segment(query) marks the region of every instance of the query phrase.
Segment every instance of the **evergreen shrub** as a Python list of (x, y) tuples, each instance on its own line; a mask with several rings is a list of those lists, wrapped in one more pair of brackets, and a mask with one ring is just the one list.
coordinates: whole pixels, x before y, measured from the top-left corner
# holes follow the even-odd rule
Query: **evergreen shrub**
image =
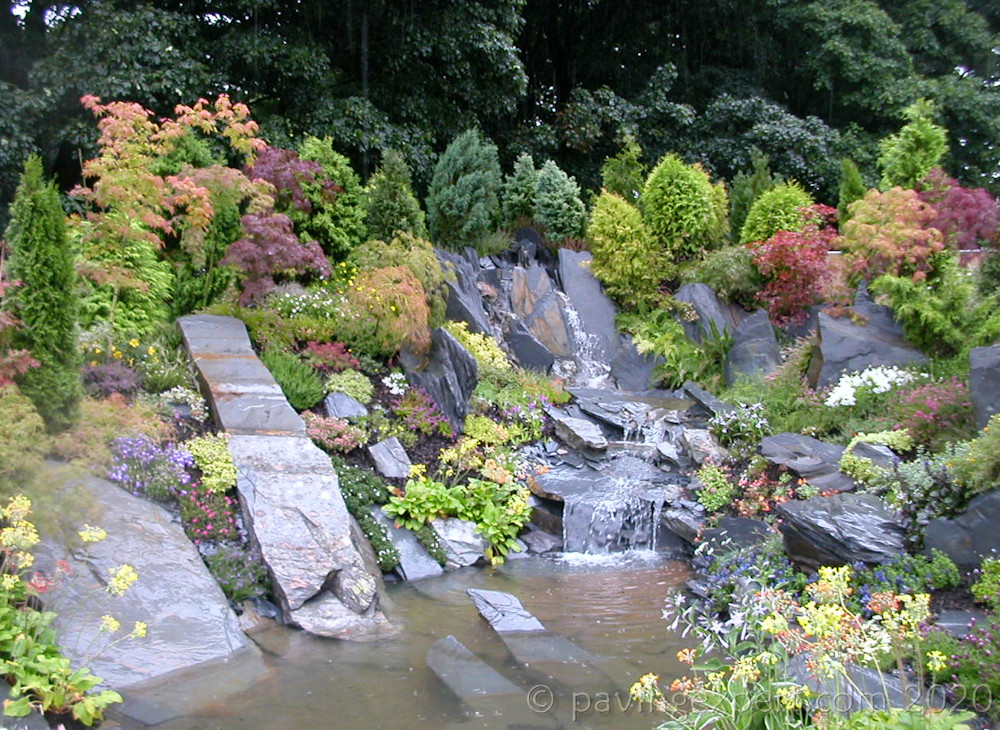
[(740, 233), (740, 243), (744, 244), (756, 241), (765, 241), (779, 231), (800, 231), (805, 223), (800, 209), (813, 205), (813, 199), (798, 182), (790, 181), (776, 186), (766, 191), (755, 200), (748, 213)]
[(501, 182), (501, 173), (496, 145), (485, 140), (479, 130), (468, 130), (457, 137), (446, 149), (435, 166), (427, 198), (427, 216), (432, 239), (438, 245), (449, 250), (460, 250), (466, 246), (476, 246), (493, 229), (499, 206), (498, 194)]

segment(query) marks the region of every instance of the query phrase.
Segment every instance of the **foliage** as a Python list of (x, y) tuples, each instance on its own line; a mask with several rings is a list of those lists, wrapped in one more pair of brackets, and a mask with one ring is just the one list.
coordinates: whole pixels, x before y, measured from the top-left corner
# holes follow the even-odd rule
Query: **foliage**
[(947, 130), (933, 122), (937, 110), (933, 101), (921, 99), (904, 109), (903, 115), (908, 121), (898, 132), (879, 141), (880, 154), (877, 162), (882, 172), (881, 186), (883, 190), (898, 187), (909, 189), (915, 188), (931, 169), (939, 164), (948, 149)]
[(33, 358), (27, 350), (9, 347), (9, 341), (22, 323), (9, 312), (3, 301), (15, 284), (0, 280), (0, 387), (13, 383), (13, 379), (33, 367), (37, 367), (39, 363)]
[(506, 380), (512, 372), (513, 368), (506, 355), (495, 338), (491, 335), (469, 331), (467, 322), (447, 321), (443, 327), (473, 356), (476, 361), (480, 378), (490, 378), (498, 380)]
[(229, 601), (238, 605), (245, 601), (257, 599), (266, 595), (269, 589), (268, 576), (260, 556), (253, 551), (230, 544), (221, 544), (212, 552), (205, 556), (205, 563)]
[(659, 288), (662, 280), (668, 278), (672, 271), (669, 255), (653, 247), (650, 231), (639, 210), (618, 195), (603, 190), (594, 206), (586, 235), (589, 249), (593, 256), (591, 270), (604, 286), (606, 292), (622, 307), (645, 310), (654, 307), (660, 297)]
[(735, 245), (708, 252), (703, 259), (691, 262), (681, 270), (680, 274), (682, 283), (703, 283), (712, 288), (716, 295), (750, 310), (756, 305), (755, 295), (764, 287), (759, 271), (755, 265), (750, 247)]
[(904, 453), (910, 451), (913, 446), (913, 441), (909, 433), (905, 430), (887, 430), (873, 433), (858, 433), (854, 435), (843, 451), (838, 466), (840, 470), (862, 485), (869, 485), (883, 478), (885, 474), (885, 470), (866, 457), (859, 456), (853, 451), (858, 444), (873, 444), (887, 447), (898, 453)]
[(353, 357), (345, 345), (339, 342), (320, 342), (312, 341), (307, 343), (303, 351), (303, 355), (307, 363), (325, 373), (338, 372), (347, 369), (356, 369), (360, 367), (358, 360)]
[(531, 221), (535, 215), (535, 197), (539, 179), (539, 171), (535, 168), (535, 164), (531, 154), (521, 153), (515, 160), (511, 174), (505, 176), (500, 189), (500, 209), (499, 220), (503, 226), (514, 226), (520, 221)]
[[(39, 541), (38, 531), (30, 520), (31, 502), (21, 494), (12, 498), (0, 511), (0, 571), (4, 575), (0, 591), (0, 673), (11, 685), (10, 698), (4, 702), (3, 715), (17, 717), (27, 716), (33, 710), (60, 715), (68, 715), (88, 727), (101, 720), (106, 707), (122, 701), (122, 696), (111, 690), (92, 691), (104, 681), (84, 667), (74, 670), (58, 645), (53, 624), (57, 614), (41, 609), (40, 595), (51, 587), (58, 576), (48, 576), (30, 569), (34, 563), (33, 549)], [(112, 569), (107, 591), (113, 595), (121, 595), (137, 577), (131, 566), (123, 565)], [(145, 637), (147, 626), (137, 621), (133, 632), (112, 641), (109, 646), (127, 639)], [(120, 623), (108, 615), (100, 630), (114, 633), (120, 629)], [(99, 540), (105, 537), (103, 530), (88, 527), (88, 539)]]
[(370, 237), (379, 240), (390, 240), (399, 230), (424, 239), (427, 235), (424, 212), (411, 187), (411, 171), (398, 151), (389, 149), (384, 151), (380, 166), (368, 181), (364, 191), (364, 199), (366, 215), (365, 221)]
[(967, 451), (959, 458), (953, 459), (949, 465), (956, 481), (966, 489), (970, 497), (990, 490), (1000, 485), (1000, 415), (993, 415), (976, 438), (969, 442)]
[(412, 234), (399, 231), (388, 242), (372, 239), (357, 247), (351, 254), (350, 262), (362, 271), (401, 266), (407, 267), (420, 283), (424, 291), (429, 312), (428, 324), (432, 327), (438, 326), (444, 321), (447, 293), (444, 272), (429, 240), (416, 237)]
[(437, 518), (457, 515), (463, 506), (461, 490), (456, 487), (449, 487), (424, 475), (417, 475), (408, 479), (402, 494), (393, 494), (384, 508), (386, 514), (396, 518), (396, 525), (412, 530)]
[(663, 157), (647, 178), (642, 195), (643, 218), (650, 232), (650, 244), (654, 251), (675, 262), (691, 259), (699, 255), (703, 250), (716, 247), (722, 240), (719, 235), (715, 193), (708, 175), (698, 164), (687, 165), (674, 153)]
[(680, 387), (688, 379), (703, 383), (721, 379), (722, 368), (726, 352), (731, 344), (731, 337), (727, 334), (714, 333), (712, 337), (706, 337), (700, 345), (688, 339), (673, 307), (664, 306), (645, 315), (635, 314), (621, 314), (618, 319), (619, 326), (632, 334), (635, 346), (641, 354), (656, 355), (664, 358), (664, 362), (656, 367), (654, 373), (668, 387)]
[(964, 635), (956, 637), (942, 630), (933, 630), (927, 637), (928, 658), (935, 652), (944, 659), (933, 666), (927, 661), (927, 667), (933, 681), (944, 685), (948, 690), (948, 701), (956, 703), (971, 703), (977, 710), (987, 713), (994, 720), (998, 715), (998, 708), (990, 700), (1000, 689), (1000, 663), (997, 659), (1000, 651), (1000, 611), (991, 610), (980, 626), (974, 618)]
[(189, 471), (194, 465), (194, 459), (186, 449), (170, 444), (161, 446), (144, 434), (133, 437), (120, 437), (111, 444), (111, 451), (114, 461), (113, 467), (108, 473), (107, 478), (133, 494), (162, 502), (170, 501), (178, 492), (189, 487), (193, 482)]
[(610, 193), (615, 194), (636, 206), (640, 203), (644, 182), (648, 173), (648, 167), (642, 160), (642, 149), (634, 137), (628, 136), (618, 154), (605, 160), (601, 168), (601, 182), (602, 188)]
[(347, 453), (359, 447), (368, 441), (368, 434), (364, 428), (349, 423), (345, 420), (331, 417), (325, 417), (311, 411), (304, 411), (302, 416), (306, 424), (307, 434), (315, 444), (328, 453)]
[(747, 216), (754, 202), (765, 192), (782, 183), (784, 179), (779, 175), (771, 172), (769, 164), (769, 157), (755, 147), (751, 150), (750, 159), (752, 170), (749, 174), (741, 170), (732, 179), (730, 198), (730, 219), (733, 232), (741, 232)]
[(17, 386), (13, 384), (0, 385), (0, 493), (8, 494), (10, 488), (20, 483), (24, 476), (41, 465), (50, 445), (44, 422), (31, 401), (21, 394)]
[(321, 400), (325, 394), (323, 383), (315, 372), (292, 353), (275, 348), (267, 348), (261, 352), (260, 359), (277, 382), (292, 407), (299, 411), (309, 409)]
[(778, 325), (801, 323), (807, 315), (810, 307), (820, 301), (822, 288), (827, 274), (827, 255), (837, 236), (833, 223), (836, 211), (830, 207), (817, 205), (803, 210), (802, 216), (807, 222), (797, 231), (780, 230), (764, 242), (756, 241), (748, 244), (753, 253), (753, 260), (766, 285), (757, 293), (756, 299), (766, 306), (771, 319)]
[(709, 428), (722, 445), (737, 455), (748, 456), (754, 452), (762, 439), (770, 434), (770, 426), (764, 414), (764, 407), (761, 402), (754, 403), (738, 403), (730, 410), (718, 413), (709, 420)]
[(383, 505), (389, 500), (391, 493), (384, 480), (374, 473), (349, 464), (338, 457), (332, 456), (331, 461), (338, 475), (340, 488), (348, 511), (358, 522), (375, 551), (381, 570), (386, 573), (399, 565), (400, 557), (397, 550), (389, 538), (386, 528), (374, 518), (370, 510), (370, 505)]
[(306, 191), (312, 205), (306, 216), (296, 208), (288, 212), (295, 222), (300, 237), (317, 241), (328, 256), (335, 261), (343, 260), (354, 247), (364, 241), (367, 235), (366, 224), (365, 192), (348, 158), (333, 149), (333, 139), (329, 137), (319, 138), (309, 136), (299, 145), (299, 153), (302, 160), (317, 162), (320, 168), (321, 180), (305, 182)]
[(801, 210), (814, 205), (814, 200), (797, 181), (789, 181), (777, 185), (765, 191), (754, 201), (749, 210), (739, 236), (740, 243), (746, 244), (756, 241), (765, 241), (780, 231), (800, 231), (807, 222)]
[(970, 438), (974, 429), (974, 418), (967, 384), (956, 376), (906, 385), (898, 389), (892, 403), (892, 416), (898, 427), (909, 432), (915, 444), (924, 446), (932, 451), (938, 451), (946, 442)]
[(237, 470), (228, 446), (231, 437), (227, 432), (196, 437), (185, 442), (184, 447), (193, 457), (194, 465), (200, 473), (200, 485), (210, 493), (223, 494), (237, 486)]
[(460, 250), (466, 246), (477, 246), (481, 239), (493, 228), (499, 204), (498, 194), (501, 183), (501, 175), (496, 146), (485, 140), (479, 130), (467, 130), (450, 143), (435, 166), (426, 201), (429, 226), (432, 238), (438, 246), (452, 250)]
[(429, 325), (430, 313), (427, 303), (427, 297), (420, 282), (414, 275), (408, 266), (392, 266), (359, 272), (354, 285), (345, 291), (346, 302), (336, 322), (337, 336), (357, 353), (377, 358), (389, 358), (405, 346), (419, 355), (430, 350), (431, 340)]
[(24, 325), (14, 332), (12, 347), (26, 349), (40, 365), (22, 373), (18, 379), (21, 392), (33, 402), (51, 432), (61, 431), (71, 425), (79, 413), (79, 403), (82, 393), (79, 371), (80, 361), (75, 335), (78, 302), (73, 258), (67, 237), (64, 213), (55, 184), (44, 181), (41, 158), (33, 155), (27, 162), (10, 211), (11, 221), (6, 231), (9, 253), (7, 276), (21, 283), (1, 301)]
[(232, 266), (242, 272), (240, 304), (245, 305), (261, 297), (276, 285), (279, 279), (311, 272), (322, 277), (331, 275), (330, 266), (320, 246), (313, 241), (301, 242), (294, 232), (291, 218), (283, 214), (246, 214), (241, 220), (244, 236), (232, 243), (221, 263)]
[(83, 387), (87, 395), (96, 398), (106, 398), (115, 393), (121, 394), (127, 399), (131, 399), (142, 389), (143, 383), (141, 375), (128, 365), (120, 360), (111, 360), (106, 362), (85, 365), (81, 371)]
[(488, 446), (504, 446), (511, 442), (511, 433), (504, 425), (484, 415), (478, 414), (471, 414), (466, 418), (463, 428), (463, 434), (469, 438)]
[(729, 473), (721, 467), (707, 462), (698, 471), (696, 475), (701, 485), (697, 492), (697, 501), (710, 513), (717, 512), (727, 505), (731, 504), (735, 493), (735, 488), (730, 479)]
[[(173, 418), (189, 418), (199, 424), (205, 424), (209, 417), (209, 411), (205, 399), (196, 391), (189, 387), (179, 386), (159, 393), (157, 397), (157, 404), (163, 414)], [(187, 414), (177, 411), (177, 405), (187, 408)]]
[(545, 227), (546, 235), (550, 240), (558, 242), (583, 236), (587, 220), (586, 209), (582, 201), (580, 188), (575, 179), (569, 176), (552, 160), (547, 160), (538, 171), (533, 203), (535, 221)]
[(348, 368), (338, 372), (330, 374), (326, 379), (324, 385), (326, 391), (344, 393), (363, 404), (367, 404), (372, 401), (375, 391), (374, 386), (371, 381), (364, 373), (352, 368)]
[(933, 168), (919, 183), (919, 197), (935, 209), (936, 217), (928, 224), (941, 231), (946, 244), (951, 248), (964, 249), (975, 248), (985, 243), (991, 244), (996, 242), (1000, 213), (996, 199), (983, 188), (965, 188), (939, 168)]
[(977, 580), (971, 585), (971, 591), (976, 601), (987, 605), (992, 610), (1000, 610), (1000, 557), (987, 557), (982, 561)]
[(871, 278), (886, 273), (896, 276), (909, 276), (916, 280), (930, 275), (934, 262), (934, 255), (943, 249), (943, 238), (940, 231), (928, 226), (935, 218), (935, 211), (920, 199), (915, 191), (895, 187), (883, 192), (871, 190), (860, 200), (849, 206), (851, 218), (842, 229), (844, 255), (854, 280), (865, 276)]
[(837, 382), (827, 394), (824, 403), (827, 407), (834, 408), (838, 406), (853, 406), (858, 405), (859, 399), (869, 396), (885, 394), (913, 380), (914, 375), (895, 366), (873, 366), (859, 372), (846, 372), (841, 375)]
[(178, 490), (174, 493), (180, 512), (185, 532), (195, 545), (225, 541), (238, 541), (240, 537), (235, 516), (238, 512), (238, 506), (234, 498), (219, 492), (214, 492), (197, 483), (193, 483), (189, 486)]
[(865, 196), (867, 189), (862, 179), (860, 171), (854, 161), (844, 157), (841, 162), (841, 179), (839, 189), (837, 209), (839, 222), (843, 225), (850, 219), (849, 205)]
[(417, 433), (427, 436), (441, 436), (449, 438), (453, 435), (451, 426), (438, 406), (423, 388), (410, 388), (404, 394), (393, 399), (391, 407), (395, 415), (399, 417), (405, 429), (412, 433)]

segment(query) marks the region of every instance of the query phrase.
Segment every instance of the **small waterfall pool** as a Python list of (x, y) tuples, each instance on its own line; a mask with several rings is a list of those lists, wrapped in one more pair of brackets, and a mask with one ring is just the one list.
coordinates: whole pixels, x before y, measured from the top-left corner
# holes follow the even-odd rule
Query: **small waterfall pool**
[[(195, 680), (201, 700), (169, 680), (145, 690), (143, 696), (184, 709), (182, 716), (154, 725), (163, 730), (294, 730), (318, 728), (360, 729), (504, 728), (503, 718), (524, 710), (531, 688), (549, 681), (515, 663), (500, 639), (477, 613), (465, 589), (483, 588), (511, 593), (552, 632), (565, 637), (595, 655), (618, 658), (635, 668), (629, 682), (646, 672), (656, 672), (667, 683), (684, 672), (674, 656), (686, 643), (668, 629), (662, 615), (665, 597), (688, 578), (686, 565), (648, 551), (601, 556), (568, 554), (557, 557), (514, 558), (498, 568), (468, 569), (414, 583), (388, 585), (389, 613), (399, 630), (394, 636), (363, 642), (324, 640), (279, 626), (263, 636), (265, 673), (262, 680), (234, 695), (210, 669)], [(453, 634), (477, 656), (523, 689), (523, 693), (497, 698), (486, 711), (470, 714), (424, 663), (431, 642)], [(565, 727), (653, 728), (665, 718), (628, 703), (628, 684), (606, 698), (584, 688), (578, 693), (553, 678), (552, 709), (546, 714)], [(146, 727), (128, 718), (120, 718), (124, 730)]]

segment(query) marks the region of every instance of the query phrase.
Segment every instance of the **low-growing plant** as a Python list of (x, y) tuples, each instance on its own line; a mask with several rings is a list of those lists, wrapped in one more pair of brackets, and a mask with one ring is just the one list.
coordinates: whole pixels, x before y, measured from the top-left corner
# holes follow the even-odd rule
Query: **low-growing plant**
[(177, 490), (174, 495), (179, 506), (185, 531), (189, 538), (197, 545), (204, 543), (216, 543), (222, 541), (236, 541), (240, 538), (235, 516), (239, 508), (234, 498), (218, 492), (214, 492), (196, 483)]
[(463, 506), (460, 490), (430, 478), (423, 474), (418, 473), (407, 480), (402, 494), (393, 494), (384, 508), (385, 512), (396, 519), (397, 526), (412, 530), (416, 529), (436, 518), (454, 516), (462, 510)]
[(967, 439), (974, 434), (974, 416), (967, 384), (955, 375), (940, 380), (904, 385), (897, 390), (892, 402), (892, 415), (899, 428), (907, 430), (911, 435), (915, 444), (921, 445), (935, 452), (951, 441)]
[(369, 404), (374, 397), (375, 389), (370, 379), (358, 370), (348, 368), (332, 374), (327, 377), (324, 384), (326, 391), (343, 393), (363, 404)]
[(870, 485), (885, 478), (885, 469), (873, 463), (871, 459), (857, 455), (854, 451), (856, 446), (861, 443), (885, 446), (898, 453), (904, 453), (910, 451), (913, 446), (913, 441), (908, 431), (904, 430), (889, 430), (871, 433), (859, 433), (854, 435), (842, 453), (839, 463), (839, 469), (862, 485)]
[(215, 494), (223, 494), (237, 486), (237, 470), (229, 449), (230, 433), (217, 433), (196, 437), (185, 442), (184, 447), (193, 457), (195, 466), (201, 473), (200, 482), (202, 487)]
[(466, 322), (449, 321), (444, 324), (444, 328), (475, 358), (477, 364), (480, 377), (488, 377), (505, 382), (513, 370), (505, 352), (501, 349), (496, 339), (490, 335), (470, 331)]
[[(177, 386), (158, 394), (156, 399), (157, 405), (163, 415), (172, 418), (189, 418), (199, 425), (206, 423), (210, 415), (206, 401), (198, 392), (187, 386)], [(178, 412), (177, 406), (186, 408), (188, 413)]]
[(348, 369), (357, 369), (361, 366), (358, 361), (350, 352), (344, 344), (339, 342), (320, 342), (312, 341), (307, 343), (303, 351), (303, 355), (307, 363), (324, 373), (338, 372)]
[(1000, 485), (1000, 414), (991, 417), (989, 421), (976, 438), (968, 443), (968, 448), (960, 458), (953, 459), (950, 464), (955, 480), (965, 488), (969, 497), (985, 492)]
[(307, 433), (314, 443), (328, 453), (347, 453), (365, 444), (368, 439), (368, 434), (365, 429), (357, 425), (353, 425), (342, 419), (325, 417), (310, 411), (306, 411), (301, 414), (306, 423)]
[(44, 422), (31, 402), (21, 394), (17, 386), (12, 383), (0, 386), (0, 494), (6, 494), (9, 489), (18, 485), (23, 477), (40, 466), (47, 452), (51, 442), (47, 435)]
[(385, 527), (375, 519), (371, 512), (370, 506), (386, 504), (392, 494), (384, 480), (374, 473), (349, 464), (337, 456), (331, 456), (331, 461), (338, 475), (340, 490), (348, 510), (356, 520), (371, 544), (383, 572), (388, 572), (399, 565), (400, 559), (398, 551), (391, 541)]
[(95, 365), (85, 364), (82, 370), (83, 387), (87, 395), (96, 398), (106, 398), (113, 394), (117, 393), (131, 400), (143, 387), (143, 380), (140, 374), (134, 369), (125, 363), (118, 360), (112, 360), (105, 362), (100, 362)]
[(482, 444), (500, 446), (508, 444), (511, 440), (511, 433), (505, 426), (484, 415), (476, 414), (471, 414), (465, 419), (464, 434)]
[(967, 704), (994, 719), (1000, 717), (1000, 709), (992, 699), (1000, 689), (1000, 611), (992, 610), (981, 623), (973, 618), (963, 636), (956, 637), (942, 630), (934, 630), (929, 633), (926, 640), (925, 664), (933, 682), (948, 688), (948, 702)]
[(424, 436), (442, 436), (449, 439), (453, 434), (451, 426), (438, 406), (423, 388), (409, 388), (405, 394), (394, 399), (391, 406), (394, 413), (399, 418), (406, 429), (420, 434)]
[(711, 287), (718, 296), (750, 310), (756, 306), (756, 295), (764, 285), (760, 272), (754, 262), (754, 255), (746, 245), (729, 246), (707, 253), (702, 259), (694, 261), (680, 270), (681, 283), (703, 283)]
[(207, 566), (229, 601), (237, 605), (245, 601), (263, 597), (269, 592), (268, 575), (261, 557), (256, 551), (228, 543), (221, 543), (214, 551), (207, 554), (204, 559)]
[(714, 513), (731, 504), (736, 491), (730, 473), (725, 467), (707, 462), (697, 471), (697, 477), (701, 485), (697, 492), (697, 501), (710, 513)]
[(293, 408), (299, 411), (305, 410), (317, 404), (325, 395), (323, 383), (315, 372), (292, 353), (274, 348), (267, 348), (260, 355), (261, 361), (275, 379)]
[(717, 413), (709, 421), (709, 427), (721, 444), (737, 456), (750, 456), (761, 440), (770, 433), (770, 426), (765, 416), (763, 403), (755, 403), (737, 403), (732, 410)]
[(682, 325), (675, 316), (675, 309), (683, 316), (689, 316), (686, 308), (664, 307), (647, 314), (620, 314), (618, 320), (621, 328), (631, 333), (637, 350), (642, 354), (662, 357), (664, 361), (655, 368), (654, 373), (667, 387), (680, 387), (687, 379), (710, 384), (721, 379), (723, 362), (732, 340), (728, 334), (713, 332), (713, 336), (705, 337), (701, 344), (696, 344), (687, 338)]
[(107, 475), (108, 479), (135, 495), (163, 502), (171, 500), (178, 492), (191, 486), (193, 480), (189, 471), (194, 467), (194, 459), (188, 451), (173, 444), (160, 445), (144, 434), (133, 437), (120, 437), (110, 445), (114, 460), (114, 465)]

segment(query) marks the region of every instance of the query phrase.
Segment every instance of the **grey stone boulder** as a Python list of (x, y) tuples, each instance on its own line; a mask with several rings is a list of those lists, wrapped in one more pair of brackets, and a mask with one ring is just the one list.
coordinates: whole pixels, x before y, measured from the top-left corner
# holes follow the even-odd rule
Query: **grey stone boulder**
[(696, 545), (704, 527), (706, 517), (704, 508), (697, 502), (690, 500), (681, 500), (663, 509), (660, 515), (661, 527), (683, 539), (688, 545)]
[(504, 333), (504, 340), (518, 364), (523, 368), (547, 373), (551, 370), (556, 358), (552, 351), (550, 350), (537, 339), (520, 320), (511, 319)]
[(619, 338), (619, 348), (610, 363), (610, 374), (619, 388), (628, 391), (641, 391), (650, 388), (654, 381), (653, 372), (663, 361), (663, 357), (640, 354), (635, 347), (631, 335), (621, 334)]
[(433, 330), (431, 350), (425, 357), (404, 349), (400, 356), (400, 362), (412, 386), (423, 388), (439, 407), (455, 431), (460, 433), (469, 410), (469, 400), (478, 381), (478, 367), (475, 359), (452, 335), (442, 328)]
[(486, 539), (476, 531), (475, 523), (455, 518), (436, 518), (430, 523), (446, 556), (446, 568), (453, 569), (472, 566), (485, 559), (485, 551), (488, 545)]
[(360, 402), (345, 393), (339, 392), (333, 392), (327, 394), (323, 402), (324, 410), (328, 417), (346, 420), (367, 417), (369, 413), (368, 409)]
[(956, 564), (965, 569), (978, 567), (984, 558), (996, 552), (1000, 555), (1000, 529), (998, 529), (998, 517), (1000, 517), (1000, 488), (978, 495), (971, 500), (964, 512), (953, 518), (938, 518), (930, 521), (925, 529), (924, 547), (928, 552), (935, 548), (947, 554)]
[(366, 561), (339, 489), (339, 481), (327, 455), (306, 438), (234, 435), (229, 445), (238, 473), (238, 491), (245, 522), (267, 565), (276, 598), (287, 622), (321, 636), (348, 638), (384, 630), (386, 623), (380, 609), (380, 573), (373, 573)]
[(705, 339), (713, 337), (713, 328), (718, 335), (734, 333), (746, 315), (740, 307), (720, 302), (713, 289), (707, 285), (702, 283), (683, 285), (673, 296), (676, 301), (690, 304), (697, 316), (695, 321), (681, 320), (687, 338), (699, 344)]
[[(855, 487), (854, 480), (839, 471), (839, 463), (844, 450), (843, 446), (823, 442), (811, 437), (796, 433), (784, 432), (763, 438), (760, 448), (761, 455), (772, 464), (785, 467), (807, 481), (822, 492), (839, 492), (852, 491)], [(860, 455), (871, 456), (871, 451), (856, 447), (855, 451)]]
[(554, 430), (557, 437), (573, 449), (589, 449), (597, 451), (606, 449), (608, 445), (607, 439), (599, 427), (593, 422), (586, 419), (565, 416), (553, 419)]
[(490, 627), (498, 633), (521, 632), (538, 632), (546, 630), (543, 624), (529, 612), (523, 606), (517, 598), (511, 594), (499, 591), (469, 588), (467, 592), (481, 617), (489, 623)]
[(969, 382), (970, 395), (975, 415), (977, 427), (981, 429), (986, 426), (991, 416), (1000, 413), (1000, 344), (995, 344), (991, 346), (975, 348), (970, 351), (969, 360), (970, 367)]
[(528, 267), (515, 267), (512, 272), (511, 302), (514, 313), (535, 338), (547, 349), (558, 357), (568, 357), (573, 354), (571, 339), (556, 289), (545, 269), (535, 261)]
[(682, 391), (685, 397), (691, 400), (704, 416), (709, 417), (733, 411), (735, 407), (722, 401), (707, 391), (706, 391), (693, 381), (688, 380), (682, 385)]
[(395, 526), (394, 522), (378, 505), (371, 505), (371, 511), (376, 520), (385, 528), (400, 557), (400, 563), (395, 570), (404, 580), (413, 581), (442, 574), (444, 569), (426, 550), (413, 534), (407, 529)]
[(750, 547), (758, 544), (765, 540), (771, 531), (768, 525), (761, 520), (743, 517), (723, 516), (716, 527), (702, 530), (702, 542), (711, 545), (717, 554)]
[(478, 261), (458, 254), (435, 249), (436, 254), (444, 269), (452, 274), (445, 277), (448, 294), (446, 304), (446, 317), (450, 320), (465, 322), (469, 325), (470, 331), (485, 334), (493, 334), (489, 319), (484, 307), (481, 293), (478, 286), (479, 268)]
[(369, 453), (375, 464), (376, 471), (383, 477), (395, 479), (404, 479), (409, 477), (411, 468), (411, 462), (402, 444), (397, 437), (392, 437), (368, 447)]
[(878, 325), (884, 318), (874, 317), (866, 324), (859, 324), (846, 317), (835, 318), (826, 313), (820, 313), (818, 317), (818, 346), (814, 351), (808, 374), (810, 384), (814, 387), (827, 387), (835, 384), (843, 373), (857, 371), (876, 366), (895, 366), (902, 367), (928, 362), (924, 354), (909, 346), (895, 328)]
[(684, 428), (680, 438), (680, 443), (686, 453), (696, 465), (701, 465), (708, 461), (720, 465), (728, 456), (728, 452), (718, 442), (714, 435), (707, 429)]
[(732, 385), (740, 376), (766, 376), (775, 370), (781, 363), (780, 348), (771, 323), (766, 310), (760, 309), (742, 321), (733, 333), (733, 342), (726, 356), (724, 367), (724, 379), (727, 386)]
[(553, 552), (561, 552), (563, 548), (563, 542), (561, 538), (547, 532), (540, 530), (530, 530), (524, 534), (521, 538), (525, 545), (528, 553), (541, 554)]
[[(81, 548), (77, 539), (68, 544), (62, 536), (43, 534), (35, 566), (49, 573), (57, 560), (66, 560), (70, 571), (45, 599), (68, 608), (60, 611), (55, 625), (64, 651), (77, 667), (83, 663), (113, 688), (122, 688), (180, 669), (216, 659), (225, 658), (249, 645), (229, 604), (181, 526), (162, 507), (134, 496), (107, 481), (90, 476), (72, 477), (55, 465), (46, 465), (46, 479), (64, 485), (61, 490), (78, 492), (73, 501), (84, 498), (102, 511), (93, 521), (108, 533), (104, 540)], [(115, 638), (100, 632), (102, 614), (114, 615), (122, 624), (121, 632), (127, 634), (138, 620), (148, 624), (147, 637), (124, 640), (91, 658), (92, 654)], [(123, 595), (115, 597), (106, 592), (111, 570), (125, 564), (132, 565), (139, 578)]]
[(796, 564), (806, 569), (815, 570), (822, 566), (837, 566), (860, 561), (871, 564), (887, 563), (903, 554), (905, 529), (897, 514), (889, 509), (878, 497), (868, 494), (841, 494), (783, 503), (776, 510), (788, 557)]

